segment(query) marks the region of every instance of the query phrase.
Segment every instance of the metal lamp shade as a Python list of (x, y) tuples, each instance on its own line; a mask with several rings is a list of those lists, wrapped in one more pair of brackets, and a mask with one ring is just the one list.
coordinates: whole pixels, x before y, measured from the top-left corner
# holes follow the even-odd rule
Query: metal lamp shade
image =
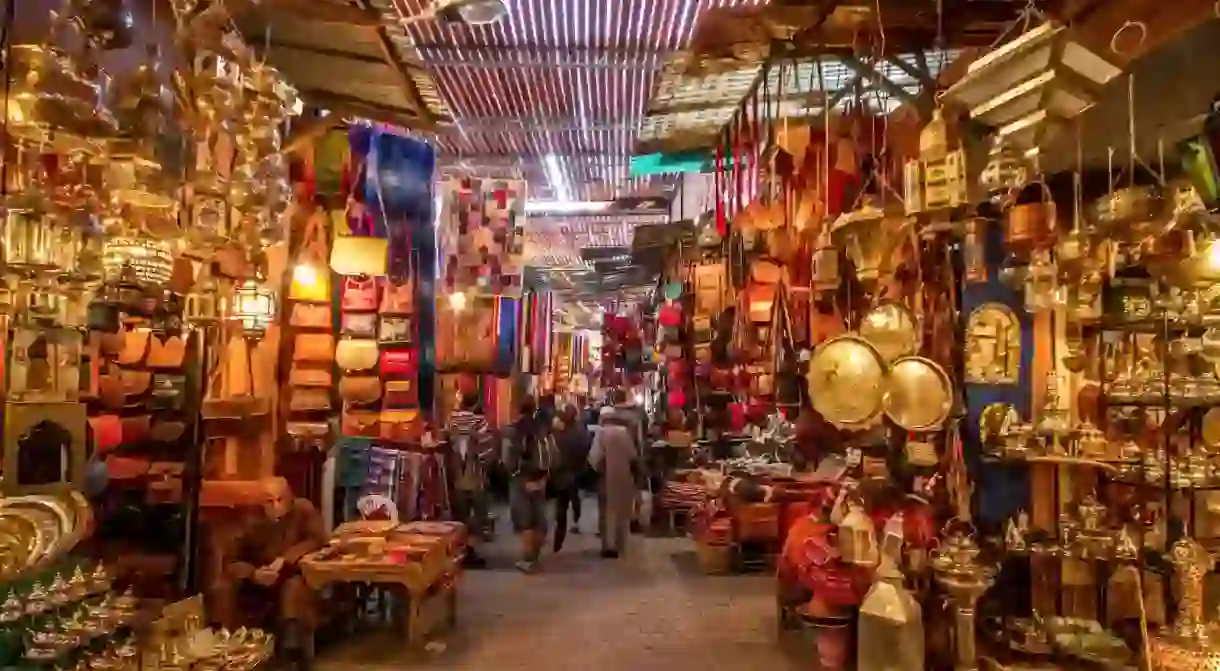
[(866, 205), (864, 208), (840, 217), (833, 225), (831, 233), (833, 242), (845, 250), (855, 269), (857, 278), (865, 287), (873, 287), (890, 268), (894, 254), (904, 241), (908, 223), (905, 218), (887, 217), (882, 210)]

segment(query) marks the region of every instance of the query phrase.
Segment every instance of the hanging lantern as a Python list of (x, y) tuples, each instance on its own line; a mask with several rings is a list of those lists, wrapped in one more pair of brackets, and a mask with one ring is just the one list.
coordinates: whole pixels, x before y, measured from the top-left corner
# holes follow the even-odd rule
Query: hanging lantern
[(235, 293), (233, 303), (232, 316), (241, 321), (244, 331), (247, 335), (258, 336), (263, 334), (274, 320), (276, 313), (276, 299), (275, 292), (254, 280), (248, 280), (238, 287)]
[(55, 269), (55, 244), (57, 237), (55, 233), (54, 221), (51, 216), (32, 211), (10, 210), (6, 216), (3, 240), (4, 246), (4, 262), (9, 267), (29, 269)]
[(217, 320), (218, 316), (217, 305), (217, 287), (214, 280), (209, 279), (206, 281), (198, 283), (194, 289), (185, 296), (183, 317), (189, 323), (211, 323)]
[(891, 217), (867, 200), (862, 207), (839, 217), (831, 227), (831, 235), (835, 242), (843, 246), (854, 266), (857, 278), (865, 287), (873, 287), (889, 269), (895, 252), (905, 241), (908, 222), (905, 218)]
[(997, 134), (1025, 150), (1042, 146), (1065, 120), (1072, 119), (1094, 104), (1102, 87), (1121, 73), (1119, 68), (1071, 40), (1067, 26), (1049, 20), (970, 64), (965, 76), (945, 92), (944, 101), (966, 108), (974, 121), (999, 130)]
[(833, 292), (839, 288), (841, 280), (838, 251), (831, 243), (828, 236), (823, 236), (812, 258), (813, 274), (813, 288), (820, 292)]
[(879, 671), (920, 671), (925, 668), (924, 641), (921, 606), (903, 584), (903, 575), (893, 560), (887, 555), (877, 573), (878, 580), (871, 586), (860, 607), (857, 640), (857, 668)]
[(1048, 188), (1041, 180), (1026, 184), (1005, 212), (1005, 239), (1008, 250), (1018, 259), (1027, 260), (1034, 250), (1044, 250), (1052, 248), (1056, 241), (1056, 208)]
[(1057, 303), (1057, 296), (1059, 288), (1057, 267), (1047, 252), (1037, 252), (1029, 267), (1024, 281), (1025, 297), (1025, 309), (1030, 312), (1044, 312), (1054, 309)]
[(107, 240), (104, 246), (103, 257), (103, 267), (108, 281), (116, 281), (122, 279), (129, 279), (140, 284), (158, 286), (168, 283), (172, 275), (173, 259), (169, 244), (146, 236), (138, 237), (118, 237)]
[(986, 220), (979, 218), (971, 218), (965, 224), (965, 235), (962, 248), (965, 279), (969, 283), (988, 282), (988, 270), (986, 258), (986, 236), (988, 228), (988, 224)]
[(877, 544), (875, 529), (871, 520), (858, 502), (848, 503), (848, 511), (839, 524), (837, 542), (842, 559), (847, 563), (868, 566), (876, 566), (879, 560), (879, 551)]

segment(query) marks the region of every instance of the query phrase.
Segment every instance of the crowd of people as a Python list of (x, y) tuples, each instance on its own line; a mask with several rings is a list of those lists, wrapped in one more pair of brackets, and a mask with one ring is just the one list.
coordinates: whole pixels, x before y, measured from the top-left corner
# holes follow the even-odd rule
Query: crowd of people
[(463, 399), (459, 409), (451, 415), (447, 429), (454, 461), (451, 465), (454, 517), (467, 524), (473, 542), (466, 561), (472, 569), (487, 565), (476, 541), (485, 537), (497, 480), (505, 480), (513, 530), (520, 536), (521, 553), (515, 567), (528, 574), (537, 570), (550, 529), (549, 504), (555, 506), (551, 550), (561, 552), (569, 533), (580, 533), (583, 493), (596, 490), (601, 557), (615, 560), (625, 551), (638, 509), (646, 415), (622, 389), (611, 392), (604, 406), (580, 409), (571, 404), (558, 409), (553, 396), (544, 396), (539, 403), (528, 397), (519, 407), (517, 419), (502, 433), (491, 430), (474, 397)]

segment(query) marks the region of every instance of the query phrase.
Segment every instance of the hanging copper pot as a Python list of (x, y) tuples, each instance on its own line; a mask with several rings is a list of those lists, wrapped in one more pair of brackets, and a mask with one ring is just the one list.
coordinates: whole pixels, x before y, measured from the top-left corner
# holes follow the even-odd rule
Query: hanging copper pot
[[(1020, 259), (1027, 260), (1034, 249), (1050, 249), (1056, 241), (1056, 220), (1055, 205), (1048, 188), (1041, 180), (1025, 185), (1005, 213), (1005, 225), (1006, 245), (1010, 253)], [(1035, 200), (1026, 200), (1032, 193), (1036, 193)]]

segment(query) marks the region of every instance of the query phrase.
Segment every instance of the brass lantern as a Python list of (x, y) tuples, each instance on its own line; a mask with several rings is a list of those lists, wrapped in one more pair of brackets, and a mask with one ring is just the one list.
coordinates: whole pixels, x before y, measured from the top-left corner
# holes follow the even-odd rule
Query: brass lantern
[(836, 245), (843, 247), (854, 266), (857, 278), (866, 288), (872, 288), (890, 269), (895, 253), (905, 241), (909, 230), (909, 221), (903, 217), (888, 216), (885, 211), (866, 200), (861, 208), (840, 216), (831, 226), (831, 235)]
[(248, 280), (237, 288), (234, 295), (231, 316), (241, 321), (245, 333), (249, 336), (261, 336), (274, 321), (276, 314), (276, 297), (275, 292), (256, 280)]
[(837, 536), (837, 545), (842, 559), (845, 563), (868, 566), (876, 566), (880, 558), (875, 529), (872, 521), (859, 502), (849, 502), (847, 513), (839, 524)]
[(55, 246), (57, 238), (53, 217), (36, 211), (9, 210), (6, 216), (3, 238), (5, 266), (26, 269), (55, 269)]
[(1101, 88), (1122, 73), (1119, 68), (1071, 40), (1067, 26), (1049, 20), (971, 63), (965, 76), (944, 93), (945, 102), (965, 107), (974, 121), (999, 130), (998, 135), (1022, 149), (1034, 149), (1040, 146), (1062, 125), (1062, 121), (1072, 119), (1094, 104)]
[(115, 281), (130, 275), (135, 282), (144, 285), (160, 286), (168, 283), (172, 275), (173, 259), (169, 244), (165, 241), (157, 240), (147, 236), (136, 237), (114, 237), (105, 242), (102, 261), (107, 281)]

